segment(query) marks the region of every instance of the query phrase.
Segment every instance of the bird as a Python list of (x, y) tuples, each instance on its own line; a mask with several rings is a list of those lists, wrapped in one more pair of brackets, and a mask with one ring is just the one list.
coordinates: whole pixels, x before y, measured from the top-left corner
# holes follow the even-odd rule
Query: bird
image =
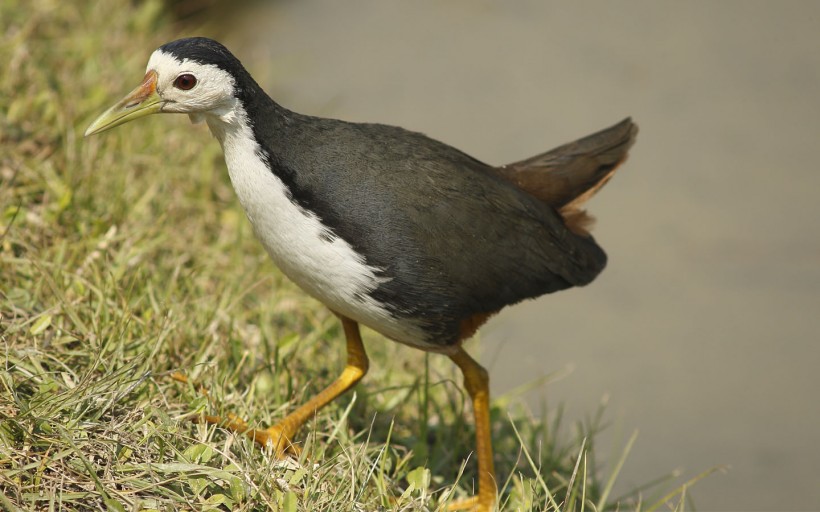
[(258, 240), (281, 271), (300, 288), (329, 308), (340, 320), (346, 340), (346, 366), (335, 381), (272, 427), (251, 430), (242, 418), (209, 416), (204, 419), (250, 435), (259, 444), (272, 446), (277, 458), (295, 452), (294, 438), (300, 427), (324, 406), (359, 382), (370, 366), (358, 326), (365, 325), (389, 339), (422, 350), (448, 356), (460, 370), (472, 404), (478, 472), (477, 494), (451, 506), (485, 512), (494, 508), (498, 495), (490, 431), (489, 374), (462, 346), (489, 318), (507, 306), (568, 288), (587, 285), (604, 269), (608, 257), (589, 232), (593, 218), (584, 209), (585, 202), (607, 183), (634, 143), (638, 130), (630, 117), (601, 131), (524, 160), (500, 166), (491, 166), (453, 147), (413, 131), (385, 124), (348, 122), (296, 113), (273, 101), (225, 45), (201, 36), (168, 42), (152, 52), (141, 84), (93, 121), (85, 133), (86, 137), (154, 113), (186, 113), (194, 124), (205, 122), (222, 148), (230, 181)]

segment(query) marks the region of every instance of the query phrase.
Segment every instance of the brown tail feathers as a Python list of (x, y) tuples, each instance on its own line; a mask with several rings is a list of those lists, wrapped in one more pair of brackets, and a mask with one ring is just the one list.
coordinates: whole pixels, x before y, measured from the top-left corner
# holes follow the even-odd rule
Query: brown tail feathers
[(568, 228), (579, 235), (588, 235), (594, 219), (581, 206), (609, 181), (618, 166), (626, 160), (628, 151), (634, 142), (638, 131), (637, 125), (628, 118), (615, 125), (580, 139), (527, 159), (496, 168), (498, 174), (528, 193), (557, 209), (562, 216)]

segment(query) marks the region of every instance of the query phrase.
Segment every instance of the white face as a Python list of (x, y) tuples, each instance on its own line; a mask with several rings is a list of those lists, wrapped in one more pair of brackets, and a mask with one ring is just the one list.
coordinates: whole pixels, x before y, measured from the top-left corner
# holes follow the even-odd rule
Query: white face
[(149, 60), (146, 71), (154, 70), (157, 74), (156, 91), (163, 101), (162, 112), (192, 114), (192, 121), (204, 114), (210, 114), (221, 117), (233, 111), (237, 102), (235, 95), (235, 82), (232, 76), (215, 65), (205, 65), (186, 59), (181, 61), (169, 54), (156, 49)]

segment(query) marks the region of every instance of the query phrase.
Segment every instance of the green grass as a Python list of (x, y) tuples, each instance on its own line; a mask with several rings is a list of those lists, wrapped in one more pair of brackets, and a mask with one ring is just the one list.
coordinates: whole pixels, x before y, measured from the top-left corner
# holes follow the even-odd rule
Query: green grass
[[(93, 117), (139, 82), (150, 50), (186, 31), (161, 15), (162, 3), (5, 0), (0, 6), (0, 59), (7, 67), (0, 77), (0, 346), (0, 505), (7, 510), (284, 510), (288, 511), (439, 510), (452, 498), (470, 494), (476, 468), (468, 460), (474, 444), (468, 402), (450, 361), (395, 345), (366, 330), (365, 339), (372, 358), (371, 373), (358, 388), (321, 412), (299, 436), (304, 448), (301, 460), (278, 461), (244, 437), (189, 421), (202, 413), (234, 412), (256, 425), (270, 425), (335, 377), (344, 362), (340, 327), (328, 311), (283, 279), (253, 237), (230, 187), (218, 147), (204, 127), (191, 127), (185, 117), (150, 118), (86, 140), (80, 136)], [(533, 417), (514, 394), (494, 400), (493, 425), (503, 510), (577, 510), (682, 508), (685, 485), (662, 497), (660, 486), (618, 498), (609, 493), (618, 468), (616, 453), (608, 471), (598, 464), (594, 438), (603, 425), (600, 411), (585, 425), (562, 427), (560, 409), (548, 419)], [(169, 377), (180, 370), (210, 389), (210, 399)]]

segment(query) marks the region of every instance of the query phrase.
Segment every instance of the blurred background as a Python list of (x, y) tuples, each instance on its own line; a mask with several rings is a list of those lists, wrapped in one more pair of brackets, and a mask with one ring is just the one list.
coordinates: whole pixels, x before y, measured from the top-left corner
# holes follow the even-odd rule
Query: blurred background
[(499, 315), (482, 331), (480, 358), (490, 368), (494, 393), (503, 393), (546, 374), (574, 370), (529, 395), (535, 408), (565, 404), (567, 420), (580, 421), (608, 396), (609, 437), (617, 447), (635, 428), (641, 432), (618, 485), (622, 491), (678, 468), (691, 475), (720, 464), (730, 468), (701, 482), (691, 492), (701, 510), (803, 510), (820, 508), (820, 409), (818, 405), (820, 346), (820, 253), (817, 152), (820, 141), (820, 3), (810, 1), (628, 2), (455, 1), (371, 2), (284, 1), (255, 5), (231, 22), (223, 37), (277, 102), (302, 113), (401, 125), (449, 143), (489, 163), (500, 164), (524, 158), (632, 116), (642, 129), (629, 161), (590, 205), (598, 220), (595, 236), (610, 254), (610, 266), (593, 285), (522, 304)]

